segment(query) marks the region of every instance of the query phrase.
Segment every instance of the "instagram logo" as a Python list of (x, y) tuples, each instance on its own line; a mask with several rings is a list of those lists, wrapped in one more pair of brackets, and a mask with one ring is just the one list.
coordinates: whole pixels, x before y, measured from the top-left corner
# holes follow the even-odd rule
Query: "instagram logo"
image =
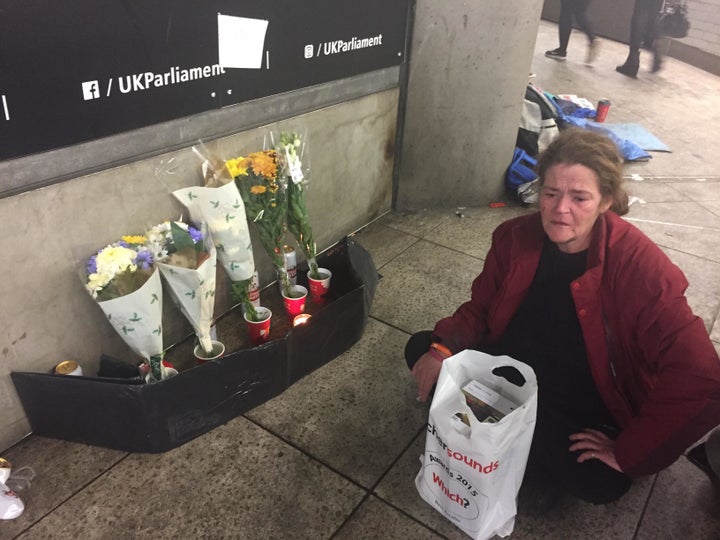
[(304, 56), (306, 59), (314, 57), (313, 56), (314, 50), (314, 46), (311, 44), (309, 44), (305, 46), (304, 51)]

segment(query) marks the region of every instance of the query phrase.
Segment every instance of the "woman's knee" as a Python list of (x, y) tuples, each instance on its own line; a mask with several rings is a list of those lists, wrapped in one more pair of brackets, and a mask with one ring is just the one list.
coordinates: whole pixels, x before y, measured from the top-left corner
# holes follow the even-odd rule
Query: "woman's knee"
[(405, 348), (405, 357), (408, 368), (412, 370), (413, 366), (421, 356), (429, 350), (431, 342), (432, 331), (427, 330), (425, 331), (421, 331), (414, 334), (409, 338)]

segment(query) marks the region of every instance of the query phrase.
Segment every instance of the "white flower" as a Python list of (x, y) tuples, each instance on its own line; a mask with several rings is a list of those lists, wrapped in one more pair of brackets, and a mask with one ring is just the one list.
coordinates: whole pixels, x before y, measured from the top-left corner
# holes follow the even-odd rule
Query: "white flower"
[(165, 221), (151, 228), (146, 234), (147, 242), (147, 246), (153, 254), (154, 260), (161, 261), (168, 256), (168, 251), (166, 247), (172, 238), (170, 221)]
[(134, 263), (137, 253), (135, 250), (121, 246), (113, 245), (109, 245), (101, 250), (97, 255), (95, 261), (96, 271), (88, 276), (87, 288), (95, 298), (98, 292), (104, 287), (117, 275), (123, 272), (128, 271), (134, 272), (137, 268)]

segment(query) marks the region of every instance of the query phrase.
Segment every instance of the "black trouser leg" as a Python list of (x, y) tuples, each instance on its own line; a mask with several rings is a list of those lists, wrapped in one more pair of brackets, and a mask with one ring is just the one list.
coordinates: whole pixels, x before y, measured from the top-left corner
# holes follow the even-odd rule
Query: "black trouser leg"
[(421, 356), (430, 349), (432, 331), (421, 331), (412, 335), (408, 341), (405, 348), (405, 358), (409, 369), (412, 370), (413, 366)]
[(661, 0), (636, 0), (631, 20), (630, 45), (630, 51), (633, 52), (639, 51), (642, 46), (651, 49), (657, 36), (658, 32), (659, 16), (663, 1)]
[[(538, 411), (535, 430), (528, 463), (526, 475), (557, 486), (576, 497), (595, 504), (604, 504), (617, 500), (628, 491), (632, 480), (624, 474), (616, 471), (595, 458), (578, 464), (577, 459), (580, 452), (570, 452), (568, 449), (572, 443), (568, 438), (571, 434), (580, 432), (588, 426), (579, 425), (567, 415), (540, 399), (538, 403)], [(604, 432), (608, 429), (597, 428)]]
[(562, 52), (566, 52), (568, 45), (571, 32), (573, 9), (573, 4), (574, 0), (561, 0), (561, 8), (558, 25), (559, 39), (559, 48)]
[(644, 35), (644, 30), (646, 6), (646, 0), (635, 0), (631, 21), (629, 46), (631, 53), (639, 51)]
[(595, 38), (590, 22), (587, 16), (587, 11), (590, 1), (591, 0), (575, 0), (574, 5), (574, 15), (579, 27), (586, 35), (589, 42), (592, 42)]

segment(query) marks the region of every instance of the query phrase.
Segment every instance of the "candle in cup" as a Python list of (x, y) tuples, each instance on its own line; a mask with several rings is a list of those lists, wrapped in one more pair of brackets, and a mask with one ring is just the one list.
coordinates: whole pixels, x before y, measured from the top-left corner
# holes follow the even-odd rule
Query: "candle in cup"
[(298, 326), (307, 323), (307, 322), (311, 317), (311, 315), (307, 313), (303, 313), (299, 314), (293, 318), (293, 326)]

